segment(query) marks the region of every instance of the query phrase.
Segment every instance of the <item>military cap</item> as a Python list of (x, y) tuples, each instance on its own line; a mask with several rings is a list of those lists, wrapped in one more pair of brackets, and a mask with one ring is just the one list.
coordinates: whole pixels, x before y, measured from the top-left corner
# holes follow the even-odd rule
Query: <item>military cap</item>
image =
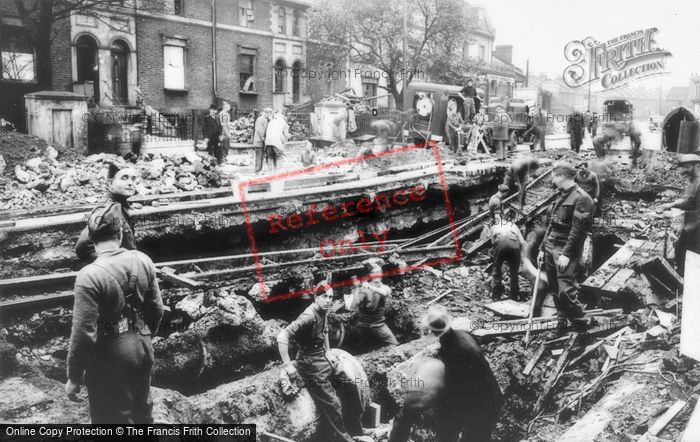
[(572, 178), (576, 175), (576, 170), (573, 165), (567, 162), (563, 161), (559, 161), (553, 165), (552, 174), (563, 175)]

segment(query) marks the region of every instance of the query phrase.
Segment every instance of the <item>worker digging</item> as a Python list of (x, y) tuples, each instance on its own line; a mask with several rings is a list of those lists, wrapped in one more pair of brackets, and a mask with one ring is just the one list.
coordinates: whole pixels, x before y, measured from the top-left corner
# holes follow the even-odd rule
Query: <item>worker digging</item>
[[(695, 319), (700, 313), (700, 79), (691, 54), (700, 44), (687, 37), (700, 8), (685, 0), (638, 7), (594, 0), (571, 17), (543, 1), (477, 5), (456, 0), (381, 2), (244, 0), (233, 6), (204, 1), (42, 2), (19, 0), (0, 4), (0, 405), (1, 433), (11, 440), (150, 437), (278, 442), (633, 441), (700, 441), (700, 327)], [(528, 38), (512, 39), (522, 23), (546, 23), (528, 27)], [(601, 14), (621, 20), (600, 22)]]

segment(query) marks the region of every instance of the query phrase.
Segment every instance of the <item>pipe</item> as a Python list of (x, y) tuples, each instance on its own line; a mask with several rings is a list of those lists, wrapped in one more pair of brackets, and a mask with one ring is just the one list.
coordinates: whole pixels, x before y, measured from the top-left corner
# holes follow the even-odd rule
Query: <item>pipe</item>
[(217, 26), (216, 13), (216, 0), (212, 0), (211, 4), (212, 14), (212, 70), (213, 92), (213, 101), (215, 102), (218, 94), (217, 91), (217, 72), (216, 65), (217, 61), (216, 38), (216, 30)]

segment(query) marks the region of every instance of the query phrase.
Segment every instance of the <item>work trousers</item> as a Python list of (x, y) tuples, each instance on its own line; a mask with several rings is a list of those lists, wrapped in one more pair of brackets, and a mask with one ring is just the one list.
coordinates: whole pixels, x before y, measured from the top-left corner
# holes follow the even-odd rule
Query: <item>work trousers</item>
[(265, 149), (268, 166), (272, 163), (272, 168), (276, 169), (278, 164), (278, 160), (283, 154), (282, 150), (276, 146), (270, 145), (266, 145)]
[(504, 262), (508, 264), (509, 268), (510, 282), (510, 298), (517, 300), (520, 298), (519, 282), (519, 277), (518, 273), (521, 259), (521, 254), (520, 245), (512, 241), (501, 241), (493, 246), (493, 268), (492, 272), (493, 284), (492, 297), (497, 300), (503, 295), (504, 287), (502, 280), (502, 267)]
[(370, 348), (373, 349), (398, 345), (398, 342), (395, 336), (389, 327), (385, 324), (378, 326), (371, 326), (360, 324), (359, 330), (362, 342), (368, 343)]
[[(557, 263), (562, 251), (556, 249), (552, 250), (547, 246), (544, 255), (544, 266), (548, 281), (549, 289), (553, 296), (556, 308), (559, 316), (569, 319), (579, 318), (584, 316), (584, 310), (582, 305), (578, 299), (578, 291), (577, 274), (579, 270), (579, 259), (572, 258), (564, 271), (559, 271)], [(541, 299), (536, 307), (536, 313), (540, 314), (542, 301)]]
[(580, 131), (575, 131), (571, 133), (570, 134), (570, 143), (571, 149), (575, 151), (577, 153), (579, 153), (582, 142), (582, 135)]
[(688, 235), (685, 230), (681, 230), (677, 242), (676, 242), (674, 251), (677, 271), (680, 276), (684, 276), (685, 261), (687, 250)]
[(150, 384), (153, 361), (153, 350), (150, 336), (144, 336), (137, 332), (130, 331), (118, 335), (98, 340), (95, 361), (87, 368), (85, 382), (87, 387), (92, 424), (144, 424), (153, 423), (152, 413), (152, 403), (150, 399)]
[(262, 171), (263, 165), (263, 161), (265, 154), (265, 147), (263, 146), (255, 146), (255, 171), (256, 173)]
[(219, 165), (223, 164), (224, 160), (228, 156), (230, 145), (230, 138), (224, 138), (219, 144), (217, 149), (215, 151), (215, 156)]
[[(323, 417), (322, 422), (322, 432), (329, 434), (329, 441), (341, 441), (352, 442), (353, 440), (346, 430), (341, 403), (338, 395), (332, 384), (333, 368), (323, 352), (315, 354), (301, 354), (297, 361), (299, 373), (305, 382), (306, 387)], [(341, 385), (345, 388), (351, 385)]]
[(518, 201), (521, 207), (524, 207), (526, 201), (528, 180), (529, 179), (525, 178), (525, 182), (521, 183), (517, 183), (511, 174), (507, 173), (503, 184), (509, 188), (508, 196), (519, 192), (519, 196)]
[[(499, 407), (481, 404), (479, 409), (472, 407), (467, 408), (464, 404), (456, 404), (442, 403), (436, 407), (436, 419), (434, 431), (438, 442), (489, 442), (497, 424)], [(416, 422), (422, 410), (415, 408), (402, 407), (394, 419), (389, 442), (406, 442), (410, 436), (412, 424)]]
[(475, 99), (472, 97), (467, 97), (464, 101), (464, 110), (465, 118), (467, 121), (471, 121), (471, 120), (476, 113), (477, 111), (475, 105)]
[(214, 134), (208, 139), (207, 146), (207, 153), (212, 156), (215, 156), (215, 152), (220, 142), (219, 137), (220, 134)]

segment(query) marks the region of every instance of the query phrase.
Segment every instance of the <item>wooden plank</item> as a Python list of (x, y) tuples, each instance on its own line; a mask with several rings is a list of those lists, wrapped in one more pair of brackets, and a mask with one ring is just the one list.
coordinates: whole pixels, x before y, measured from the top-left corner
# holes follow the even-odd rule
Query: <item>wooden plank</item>
[(574, 332), (571, 335), (569, 340), (565, 346), (563, 351), (558, 360), (554, 370), (553, 370), (544, 386), (542, 394), (539, 397), (535, 405), (534, 412), (535, 414), (539, 412), (547, 399), (552, 389), (556, 384), (564, 368), (571, 350), (575, 342), (578, 337), (578, 333)]
[(166, 267), (157, 271), (158, 276), (164, 280), (169, 282), (175, 285), (181, 286), (192, 290), (196, 289), (202, 286), (204, 284), (201, 282), (195, 281), (187, 277), (175, 274), (175, 270)]
[(617, 294), (619, 291), (625, 287), (625, 284), (629, 278), (633, 276), (636, 272), (629, 268), (622, 268), (615, 273), (601, 289), (602, 293), (609, 296)]
[(655, 423), (649, 428), (648, 433), (654, 436), (657, 436), (678, 414), (685, 408), (688, 403), (684, 400), (677, 400), (661, 417), (657, 419)]
[(529, 303), (521, 303), (508, 298), (507, 300), (498, 301), (487, 304), (483, 306), (486, 309), (492, 311), (501, 316), (509, 317), (526, 318), (529, 313)]
[(626, 263), (634, 256), (634, 250), (631, 242), (636, 240), (630, 240), (621, 248), (597, 270), (588, 278), (584, 282), (581, 286), (594, 290), (599, 290), (618, 272), (620, 268), (624, 268)]
[(0, 312), (3, 312), (17, 308), (23, 308), (33, 306), (41, 306), (50, 305), (66, 301), (73, 298), (73, 291), (64, 292), (47, 295), (24, 297), (8, 301), (0, 302)]
[[(432, 300), (427, 303), (427, 305), (430, 305), (437, 302), (443, 298), (449, 295), (450, 295), (453, 290), (451, 289), (449, 289), (447, 290)], [(429, 268), (431, 267), (427, 267), (425, 268)]]
[(623, 335), (631, 331), (631, 327), (625, 327), (613, 333), (608, 336), (601, 339), (595, 343), (587, 346), (583, 353), (579, 356), (571, 360), (567, 367), (572, 368), (598, 348), (602, 345), (607, 341), (611, 339), (615, 339), (619, 336)]
[(540, 344), (540, 345), (535, 353), (526, 366), (523, 371), (523, 375), (529, 376), (532, 371), (541, 357), (545, 350), (546, 346), (544, 343)]

